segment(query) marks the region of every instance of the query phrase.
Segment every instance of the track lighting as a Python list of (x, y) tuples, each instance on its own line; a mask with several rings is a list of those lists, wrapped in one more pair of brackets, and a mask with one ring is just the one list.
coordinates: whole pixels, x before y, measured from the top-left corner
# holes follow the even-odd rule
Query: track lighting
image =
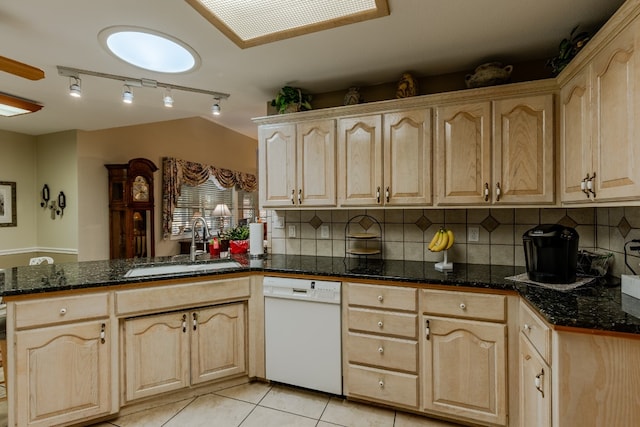
[(168, 88), (167, 87), (163, 97), (163, 102), (165, 107), (169, 108), (173, 107), (173, 102), (174, 102), (173, 98), (171, 94), (171, 90)]
[(67, 67), (57, 66), (58, 74), (62, 76), (68, 77), (73, 80), (69, 87), (69, 93), (73, 96), (80, 96), (82, 91), (80, 75), (96, 77), (114, 80), (117, 80), (123, 83), (122, 96), (123, 103), (133, 103), (133, 97), (132, 87), (151, 88), (156, 88), (160, 87), (164, 89), (163, 98), (163, 103), (165, 107), (172, 107), (173, 101), (172, 90), (177, 90), (198, 93), (213, 96), (215, 102), (211, 109), (212, 114), (216, 115), (220, 115), (220, 100), (226, 99), (231, 95), (224, 93), (159, 82), (151, 79), (141, 78), (135, 78)]
[(80, 98), (82, 95), (81, 82), (80, 78), (75, 76), (71, 76), (69, 80), (73, 79), (73, 80), (69, 87), (69, 92), (70, 96), (77, 98)]
[(219, 98), (214, 98), (214, 103), (212, 106), (211, 111), (213, 115), (217, 115), (216, 116), (221, 114), (221, 109), (219, 104), (220, 100)]
[(131, 87), (125, 84), (123, 87), (122, 100), (124, 103), (131, 104), (133, 101), (133, 95)]

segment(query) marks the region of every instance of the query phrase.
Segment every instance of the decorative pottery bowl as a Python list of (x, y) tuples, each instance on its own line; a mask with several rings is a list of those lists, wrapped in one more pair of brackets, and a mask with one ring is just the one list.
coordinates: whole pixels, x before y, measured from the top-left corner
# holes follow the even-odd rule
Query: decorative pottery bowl
[(491, 62), (480, 65), (476, 68), (474, 74), (467, 74), (465, 78), (465, 83), (468, 88), (476, 88), (497, 85), (506, 83), (510, 78), (513, 67), (512, 65), (503, 66), (501, 62)]

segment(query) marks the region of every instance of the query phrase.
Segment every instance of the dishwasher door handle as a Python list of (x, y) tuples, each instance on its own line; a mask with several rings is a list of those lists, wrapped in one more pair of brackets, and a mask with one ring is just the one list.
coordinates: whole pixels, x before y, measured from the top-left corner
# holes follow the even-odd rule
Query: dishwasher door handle
[(292, 291), (295, 294), (307, 294), (308, 290), (305, 289), (293, 288)]

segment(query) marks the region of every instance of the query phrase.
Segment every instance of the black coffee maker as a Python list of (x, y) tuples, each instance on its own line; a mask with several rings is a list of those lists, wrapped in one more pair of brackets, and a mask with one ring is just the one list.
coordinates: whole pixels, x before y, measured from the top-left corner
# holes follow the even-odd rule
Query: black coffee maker
[(575, 283), (577, 265), (579, 236), (575, 229), (557, 224), (541, 224), (525, 232), (523, 236), (523, 242), (527, 273), (529, 280), (545, 283)]

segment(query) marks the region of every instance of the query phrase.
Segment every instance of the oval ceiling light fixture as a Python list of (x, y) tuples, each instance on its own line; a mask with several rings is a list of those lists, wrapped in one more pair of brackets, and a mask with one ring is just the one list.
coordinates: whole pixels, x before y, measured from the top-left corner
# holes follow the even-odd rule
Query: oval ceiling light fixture
[(121, 60), (142, 69), (164, 73), (184, 73), (198, 68), (200, 64), (200, 57), (191, 47), (176, 38), (160, 32), (145, 28), (128, 26), (115, 26), (106, 28), (100, 32), (98, 36), (101, 43), (106, 50)]

